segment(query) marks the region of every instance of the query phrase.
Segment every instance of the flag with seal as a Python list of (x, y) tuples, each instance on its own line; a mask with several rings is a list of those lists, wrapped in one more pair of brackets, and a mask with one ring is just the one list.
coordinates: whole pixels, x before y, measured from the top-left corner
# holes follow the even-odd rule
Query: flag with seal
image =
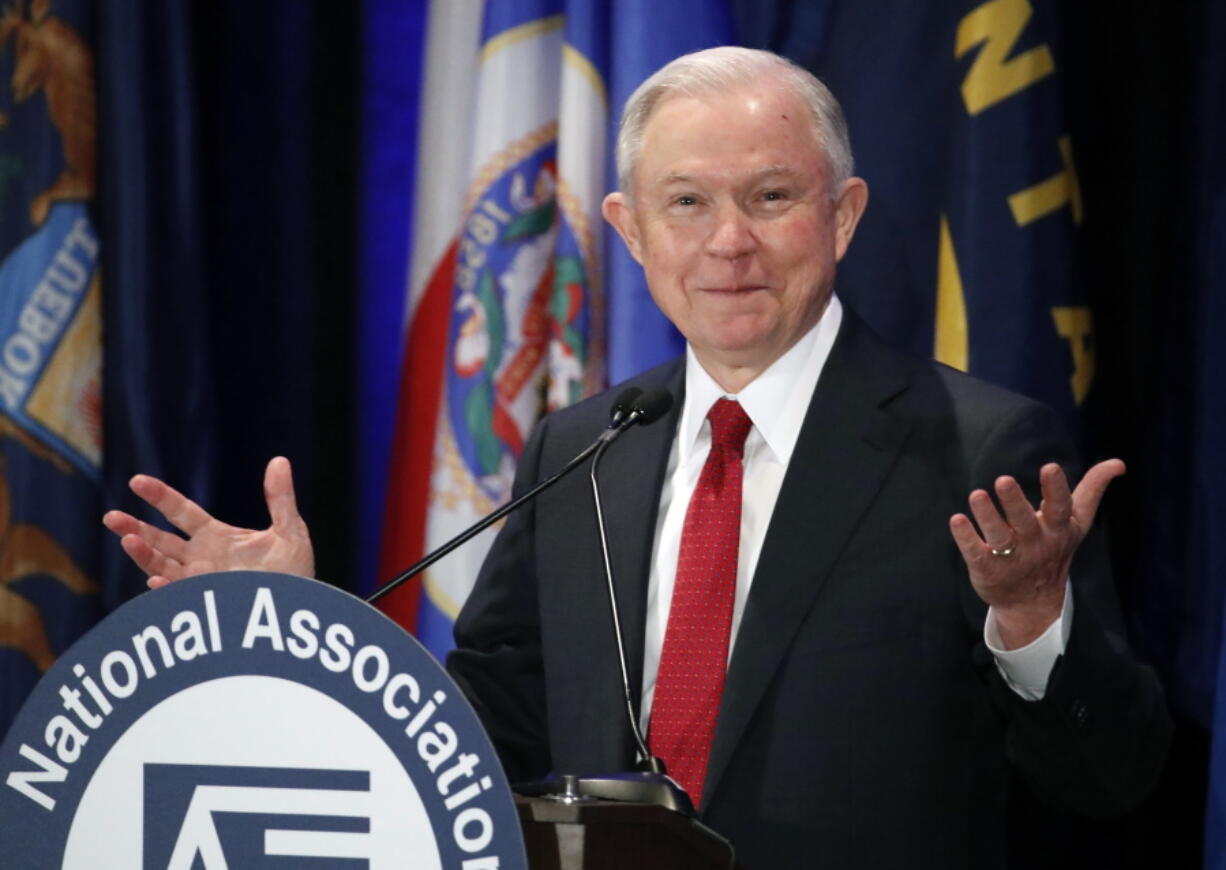
[(100, 240), (90, 211), (96, 188), (96, 108), (91, 3), (34, 0), (7, 4), (0, 15), (0, 108), (0, 734), (6, 729), (24, 697), (60, 653), (103, 614), (94, 567), (99, 540), (99, 485), (103, 453), (101, 277), (99, 268)]
[[(677, 334), (652, 304), (639, 272), (605, 226), (599, 212), (603, 197), (615, 184), (611, 148), (620, 104), (645, 76), (679, 54), (730, 41), (731, 16), (723, 3), (681, 2), (665, 6), (632, 0), (614, 6), (608, 0), (519, 0), (484, 4), (432, 3), (428, 14), (405, 344), (379, 574), (388, 579), (507, 500), (515, 465), (529, 432), (540, 416), (680, 352)], [(381, 605), (440, 656), (452, 646), (451, 628), (496, 530), (492, 529), (430, 569), (418, 591), (407, 586), (384, 599)]]

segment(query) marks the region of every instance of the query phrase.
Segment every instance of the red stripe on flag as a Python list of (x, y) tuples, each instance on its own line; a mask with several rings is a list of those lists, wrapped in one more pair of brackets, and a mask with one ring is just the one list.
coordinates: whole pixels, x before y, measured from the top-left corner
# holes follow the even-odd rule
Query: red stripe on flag
[[(383, 583), (423, 557), (437, 421), (443, 392), (448, 327), (457, 245), (454, 240), (431, 276), (412, 319), (407, 336), (402, 364), (380, 555), (379, 575)], [(383, 612), (410, 631), (415, 628), (421, 590), (420, 578), (414, 578), (377, 602)]]

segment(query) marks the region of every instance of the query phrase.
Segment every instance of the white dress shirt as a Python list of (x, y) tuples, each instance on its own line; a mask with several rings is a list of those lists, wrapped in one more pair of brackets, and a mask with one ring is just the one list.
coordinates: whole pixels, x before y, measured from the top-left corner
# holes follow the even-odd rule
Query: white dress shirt
[[(729, 651), (731, 656), (769, 522), (814, 391), (841, 324), (843, 306), (833, 295), (820, 321), (788, 351), (736, 395), (728, 395), (703, 368), (690, 348), (686, 347), (685, 396), (662, 487), (649, 578), (646, 616), (641, 723), (647, 729), (675, 580), (682, 531), (687, 508), (710, 449), (710, 426), (705, 417), (712, 404), (722, 397), (739, 401), (753, 424), (744, 446), (741, 530)], [(1020, 650), (1004, 651), (991, 610), (985, 624), (985, 639), (1006, 682), (1021, 696), (1034, 701), (1042, 697), (1050, 669), (1065, 647), (1071, 622), (1071, 598), (1066, 587), (1063, 615), (1039, 638)]]

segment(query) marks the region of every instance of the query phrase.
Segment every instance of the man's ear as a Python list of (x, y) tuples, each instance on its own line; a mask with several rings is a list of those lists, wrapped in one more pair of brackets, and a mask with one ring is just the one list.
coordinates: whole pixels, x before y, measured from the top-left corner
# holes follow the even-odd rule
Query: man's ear
[(640, 237), (634, 211), (625, 194), (618, 191), (607, 195), (602, 202), (602, 214), (605, 219), (621, 236), (629, 251), (636, 261), (642, 264)]
[(844, 182), (835, 203), (835, 249), (836, 261), (841, 260), (849, 246), (855, 231), (867, 205), (868, 197), (867, 183), (862, 178), (852, 177)]

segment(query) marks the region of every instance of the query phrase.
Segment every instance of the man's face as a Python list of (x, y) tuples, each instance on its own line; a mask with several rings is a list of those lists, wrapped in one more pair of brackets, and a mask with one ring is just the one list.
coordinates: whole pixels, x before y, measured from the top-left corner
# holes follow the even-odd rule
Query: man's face
[(829, 299), (837, 262), (843, 257), (867, 198), (867, 188), (859, 178), (847, 181), (832, 200), (827, 162), (813, 135), (809, 110), (797, 96), (768, 85), (700, 98), (673, 96), (657, 106), (648, 122), (634, 176), (633, 200), (618, 192), (606, 197), (604, 211), (643, 268), (655, 302), (687, 339), (706, 369), (729, 389), (724, 376), (742, 386), (776, 360), (818, 321)]

